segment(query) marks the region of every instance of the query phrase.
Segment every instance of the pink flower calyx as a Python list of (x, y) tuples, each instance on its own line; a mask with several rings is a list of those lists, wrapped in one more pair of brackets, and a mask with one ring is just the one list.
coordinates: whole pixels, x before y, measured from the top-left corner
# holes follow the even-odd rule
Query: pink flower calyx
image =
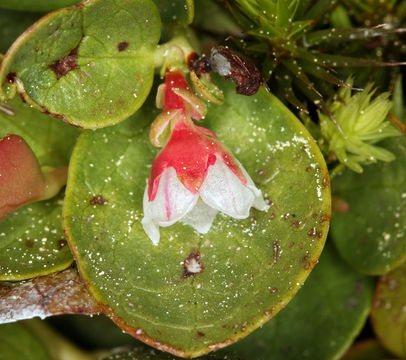
[(164, 109), (153, 122), (150, 129), (149, 139), (154, 146), (161, 147), (168, 141), (174, 125), (177, 121), (191, 122), (191, 119), (198, 120), (203, 119), (207, 111), (205, 103), (191, 91), (189, 86), (183, 75), (180, 71), (170, 72), (166, 75), (165, 82), (159, 86), (156, 99), (156, 107)]

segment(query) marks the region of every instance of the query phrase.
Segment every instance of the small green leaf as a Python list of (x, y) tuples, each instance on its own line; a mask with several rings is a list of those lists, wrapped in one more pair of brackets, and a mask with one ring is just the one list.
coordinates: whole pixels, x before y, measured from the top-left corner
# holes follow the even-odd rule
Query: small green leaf
[[(63, 235), (61, 223), (62, 195), (50, 200), (30, 204), (14, 212), (4, 221), (0, 223), (0, 279), (5, 280), (19, 280), (49, 273), (66, 268), (73, 260)], [(12, 133), (22, 136), (30, 146), (42, 167), (62, 167), (68, 164), (70, 153), (75, 142), (78, 130), (62, 122), (42, 114), (23, 103), (19, 97), (4, 105), (6, 112), (0, 110), (0, 138)]]
[(371, 319), (374, 331), (382, 345), (393, 353), (402, 358), (406, 357), (406, 350), (405, 346), (406, 340), (406, 333), (405, 329), (406, 321), (405, 303), (406, 293), (406, 262), (386, 275), (380, 277), (376, 288), (374, 302), (371, 314)]
[(226, 353), (236, 353), (248, 360), (290, 360), (307, 359), (318, 360), (339, 359), (343, 352), (348, 348), (363, 326), (369, 313), (373, 290), (373, 278), (362, 275), (351, 269), (338, 255), (331, 245), (327, 245), (322, 254), (320, 260), (302, 288), (292, 301), (271, 321), (248, 337), (227, 349)]
[(405, 166), (406, 156), (406, 136), (389, 139), (381, 143), (383, 147), (389, 150), (396, 156), (395, 160), (389, 163), (378, 163), (366, 166), (362, 174), (357, 174), (350, 171), (345, 171), (333, 180), (333, 193), (350, 205), (348, 212), (335, 214), (332, 220), (331, 234), (340, 253), (354, 268), (363, 273), (374, 275), (385, 274), (406, 260), (406, 170)]
[(33, 360), (53, 360), (46, 348), (41, 341), (19, 323), (13, 323), (0, 326), (0, 360), (26, 360), (28, 359)]
[(0, 7), (8, 9), (23, 11), (43, 11), (45, 12), (62, 8), (64, 7), (73, 5), (79, 2), (78, 0), (0, 0)]
[(154, 0), (154, 2), (157, 6), (160, 13), (161, 19), (164, 24), (172, 24), (187, 25), (192, 23), (194, 16), (194, 0)]
[(0, 97), (4, 100), (13, 98), (17, 91), (35, 108), (78, 126), (89, 128), (103, 127), (120, 122), (136, 111), (141, 106), (148, 94), (152, 85), (154, 68), (153, 54), (160, 35), (160, 23), (158, 11), (151, 0), (122, 0), (112, 1), (90, 0), (83, 4), (53, 12), (40, 20), (32, 27), (18, 38), (3, 61), (0, 73)]
[[(221, 81), (221, 87), (225, 92), (224, 106), (211, 105), (203, 125), (216, 133), (242, 163), (271, 205), (268, 212), (252, 210), (249, 219), (239, 220), (218, 214), (209, 233), (201, 236), (189, 226), (179, 223), (161, 229), (161, 241), (155, 247), (142, 229), (142, 197), (153, 159), (157, 152), (148, 141), (149, 124), (157, 113), (146, 105), (132, 118), (115, 127), (84, 133), (79, 141), (72, 157), (64, 211), (65, 227), (81, 273), (87, 281), (92, 294), (110, 309), (106, 312), (125, 330), (148, 344), (182, 356), (197, 356), (224, 346), (245, 336), (277, 313), (295, 294), (316, 262), (323, 246), (329, 222), (330, 202), (328, 173), (323, 159), (313, 140), (299, 121), (273, 96), (262, 87), (257, 94), (249, 97), (237, 95), (233, 84)], [(185, 277), (183, 263), (197, 248), (205, 270), (196, 276)], [(103, 205), (90, 205), (95, 196), (104, 199)]]
[(57, 271), (62, 270), (70, 265), (73, 260), (62, 230), (62, 213), (63, 193), (61, 195), (50, 200), (43, 201), (30, 204), (17, 210), (7, 217), (4, 221), (0, 223), (0, 280), (22, 280), (41, 275), (45, 275)]

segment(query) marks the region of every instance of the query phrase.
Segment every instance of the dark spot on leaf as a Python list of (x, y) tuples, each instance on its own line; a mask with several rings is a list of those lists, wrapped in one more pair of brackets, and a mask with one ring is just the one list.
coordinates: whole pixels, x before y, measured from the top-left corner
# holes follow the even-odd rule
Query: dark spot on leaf
[(317, 231), (316, 227), (314, 227), (310, 229), (307, 233), (308, 236), (311, 237), (315, 237), (317, 233)]
[(86, 217), (85, 222), (86, 223), (88, 223), (94, 219), (94, 215), (90, 215)]
[(330, 182), (328, 175), (327, 174), (324, 178), (323, 176), (322, 183), (323, 188), (325, 188), (329, 186)]
[(274, 294), (274, 293), (278, 292), (278, 288), (274, 287), (273, 286), (270, 290), (270, 293)]
[(264, 175), (264, 171), (265, 170), (261, 169), (257, 171), (257, 174), (261, 176)]
[(67, 244), (67, 241), (64, 239), (62, 239), (58, 241), (58, 248), (60, 249), (64, 248)]
[(54, 71), (56, 75), (58, 80), (63, 76), (67, 74), (71, 70), (79, 68), (79, 66), (77, 63), (78, 53), (78, 49), (79, 45), (72, 49), (68, 55), (61, 59), (56, 61), (54, 64), (50, 65), (50, 68)]
[(310, 256), (306, 255), (300, 260), (303, 262), (307, 262), (309, 258), (309, 257)]
[(295, 229), (299, 229), (300, 227), (300, 222), (295, 220), (296, 221), (292, 221), (292, 225)]
[(10, 84), (16, 83), (15, 82), (17, 77), (15, 72), (11, 72), (9, 73), (8, 73), (6, 77), (6, 81)]
[(269, 217), (272, 221), (276, 216), (274, 212), (272, 212)]
[(325, 214), (321, 216), (321, 222), (329, 222), (331, 218), (332, 217), (326, 214)]
[(46, 109), (42, 109), (41, 112), (46, 115), (51, 116), (51, 117), (60, 119), (65, 120), (65, 117), (64, 116), (60, 114), (52, 113), (50, 111)]
[(124, 41), (119, 43), (118, 43), (117, 47), (119, 52), (121, 52), (127, 49), (129, 45), (130, 44), (126, 41)]
[(33, 241), (29, 240), (27, 240), (26, 239), (25, 244), (28, 248), (32, 248), (34, 244), (33, 245)]
[(205, 333), (198, 331), (197, 334), (199, 337), (204, 337), (205, 335)]
[(190, 276), (194, 276), (203, 272), (205, 268), (203, 264), (200, 260), (200, 255), (199, 251), (196, 247), (191, 254), (185, 259), (183, 264), (184, 268), (183, 278), (189, 278)]
[(311, 167), (306, 167), (305, 171), (306, 169), (306, 172), (310, 172), (311, 171)]
[(103, 198), (102, 195), (98, 195), (94, 197), (90, 200), (90, 204), (93, 205), (105, 205), (109, 202)]
[(280, 246), (278, 242), (276, 241), (274, 241), (273, 244), (273, 263), (276, 264), (279, 258), (280, 254)]

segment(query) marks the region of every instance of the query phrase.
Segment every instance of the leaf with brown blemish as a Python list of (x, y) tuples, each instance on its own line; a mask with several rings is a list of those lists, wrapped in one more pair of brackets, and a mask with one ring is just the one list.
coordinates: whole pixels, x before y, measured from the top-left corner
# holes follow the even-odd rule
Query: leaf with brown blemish
[(44, 318), (55, 315), (68, 314), (96, 314), (101, 311), (77, 273), (76, 269), (70, 268), (61, 272), (39, 277), (29, 280), (9, 283), (5, 282), (0, 283), (0, 323), (7, 323), (37, 317)]
[[(322, 182), (328, 173), (323, 159), (314, 141), (298, 120), (273, 96), (261, 87), (258, 93), (250, 97), (235, 94), (235, 84), (222, 80), (218, 81), (225, 93), (225, 103), (221, 107), (211, 104), (202, 125), (215, 132), (244, 166), (271, 206), (268, 212), (252, 210), (248, 218), (240, 221), (218, 213), (210, 231), (203, 236), (181, 222), (160, 229), (161, 241), (155, 247), (142, 228), (142, 199), (151, 164), (158, 151), (148, 141), (149, 125), (159, 110), (153, 109), (153, 98), (135, 115), (118, 126), (83, 133), (72, 155), (64, 211), (64, 227), (81, 273), (89, 286), (89, 290), (105, 307), (106, 313), (127, 332), (152, 346), (182, 356), (198, 356), (228, 345), (247, 335), (276, 314), (296, 293), (317, 261), (325, 241), (330, 218), (330, 190), (327, 182)], [(89, 201), (100, 195), (109, 202), (104, 205), (90, 205)]]
[[(20, 280), (61, 270), (69, 266), (72, 261), (72, 257), (63, 235), (61, 223), (61, 213), (63, 194), (48, 200), (29, 204), (11, 213), (0, 225), (0, 280)], [(16, 134), (22, 137), (32, 150), (35, 155), (36, 166), (41, 165), (41, 172), (51, 168), (63, 168), (67, 166), (72, 148), (75, 142), (78, 130), (64, 123), (46, 116), (22, 103), (18, 97), (7, 103), (8, 112), (0, 111), (0, 137), (4, 137), (10, 134)], [(26, 182), (28, 173), (24, 172), (20, 177), (21, 181)], [(2, 192), (9, 193), (11, 187), (2, 187)], [(37, 175), (40, 176), (38, 168), (36, 168)], [(19, 161), (17, 167), (22, 165)]]
[[(13, 98), (17, 92), (29, 103), (37, 109), (54, 117), (61, 118), (74, 125), (86, 128), (98, 128), (115, 124), (125, 119), (136, 111), (143, 104), (152, 86), (154, 69), (154, 52), (160, 36), (160, 22), (158, 10), (151, 0), (119, 0), (115, 1), (89, 0), (79, 6), (58, 10), (43, 17), (17, 39), (12, 46), (3, 61), (0, 73), (0, 98), (4, 100)], [(11, 83), (9, 74), (15, 74)], [(107, 13), (111, 15), (106, 22)]]

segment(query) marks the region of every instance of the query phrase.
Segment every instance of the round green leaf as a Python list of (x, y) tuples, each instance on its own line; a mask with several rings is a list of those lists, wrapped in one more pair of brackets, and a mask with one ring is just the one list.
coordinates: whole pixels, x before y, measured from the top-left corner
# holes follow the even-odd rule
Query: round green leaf
[(373, 278), (357, 273), (344, 262), (330, 244), (325, 248), (318, 264), (315, 268), (302, 288), (292, 301), (274, 318), (267, 324), (242, 341), (226, 350), (230, 353), (234, 352), (248, 360), (289, 360), (306, 359), (319, 360), (340, 359), (343, 353), (350, 345), (361, 329), (367, 318), (372, 300), (373, 288)]
[(402, 358), (406, 357), (406, 267), (406, 262), (404, 264), (387, 274), (380, 277), (375, 291), (374, 302), (371, 314), (372, 325), (377, 336), (382, 344), (389, 350), (398, 356)]
[[(327, 169), (318, 148), (301, 123), (274, 97), (263, 89), (251, 98), (237, 95), (233, 84), (222, 82), (226, 100), (224, 106), (210, 106), (208, 115), (203, 125), (214, 131), (239, 159), (271, 205), (268, 212), (252, 210), (250, 218), (238, 220), (219, 214), (208, 234), (198, 234), (190, 227), (179, 223), (161, 230), (161, 239), (158, 246), (154, 246), (144, 232), (141, 224), (143, 194), (152, 161), (157, 152), (148, 141), (148, 128), (156, 112), (145, 106), (133, 117), (116, 127), (83, 133), (72, 155), (64, 213), (64, 226), (80, 270), (94, 296), (106, 306), (106, 312), (124, 329), (148, 344), (181, 356), (197, 356), (227, 345), (245, 336), (277, 313), (293, 297), (317, 261), (325, 240), (330, 218), (330, 193)], [(198, 250), (204, 271), (195, 276), (184, 276), (183, 262)], [(94, 199), (104, 199), (96, 203)]]
[(33, 360), (52, 360), (52, 359), (42, 342), (33, 335), (30, 331), (26, 329), (19, 323), (0, 325), (0, 360), (26, 360), (28, 359)]
[(406, 260), (406, 169), (405, 165), (406, 157), (406, 138), (404, 136), (384, 141), (382, 145), (397, 157), (394, 161), (387, 163), (380, 162), (365, 167), (361, 175), (348, 170), (334, 179), (333, 184), (333, 194), (349, 204), (349, 212), (335, 214), (332, 220), (331, 234), (340, 253), (354, 268), (363, 273), (377, 275), (386, 273)]
[(73, 5), (79, 2), (78, 0), (0, 0), (0, 6), (7, 9), (27, 11), (49, 11)]
[[(30, 204), (14, 212), (0, 224), (0, 280), (20, 280), (46, 274), (66, 268), (73, 260), (62, 231), (62, 207), (63, 195), (49, 200)], [(23, 103), (18, 97), (5, 104), (0, 105), (7, 108), (7, 112), (0, 111), (0, 138), (10, 134), (20, 135), (28, 143), (38, 159), (41, 166), (59, 167), (68, 165), (71, 151), (78, 135), (78, 130), (62, 122), (42, 114)]]
[(148, 94), (152, 85), (154, 68), (153, 57), (155, 48), (160, 36), (160, 21), (158, 11), (151, 0), (120, 0), (114, 1), (90, 0), (82, 4), (56, 11), (42, 18), (16, 40), (3, 61), (0, 73), (0, 96), (3, 100), (13, 98), (17, 90), (30, 104), (38, 109), (78, 126), (88, 128), (95, 128), (107, 126), (120, 122), (136, 111), (141, 106)]

